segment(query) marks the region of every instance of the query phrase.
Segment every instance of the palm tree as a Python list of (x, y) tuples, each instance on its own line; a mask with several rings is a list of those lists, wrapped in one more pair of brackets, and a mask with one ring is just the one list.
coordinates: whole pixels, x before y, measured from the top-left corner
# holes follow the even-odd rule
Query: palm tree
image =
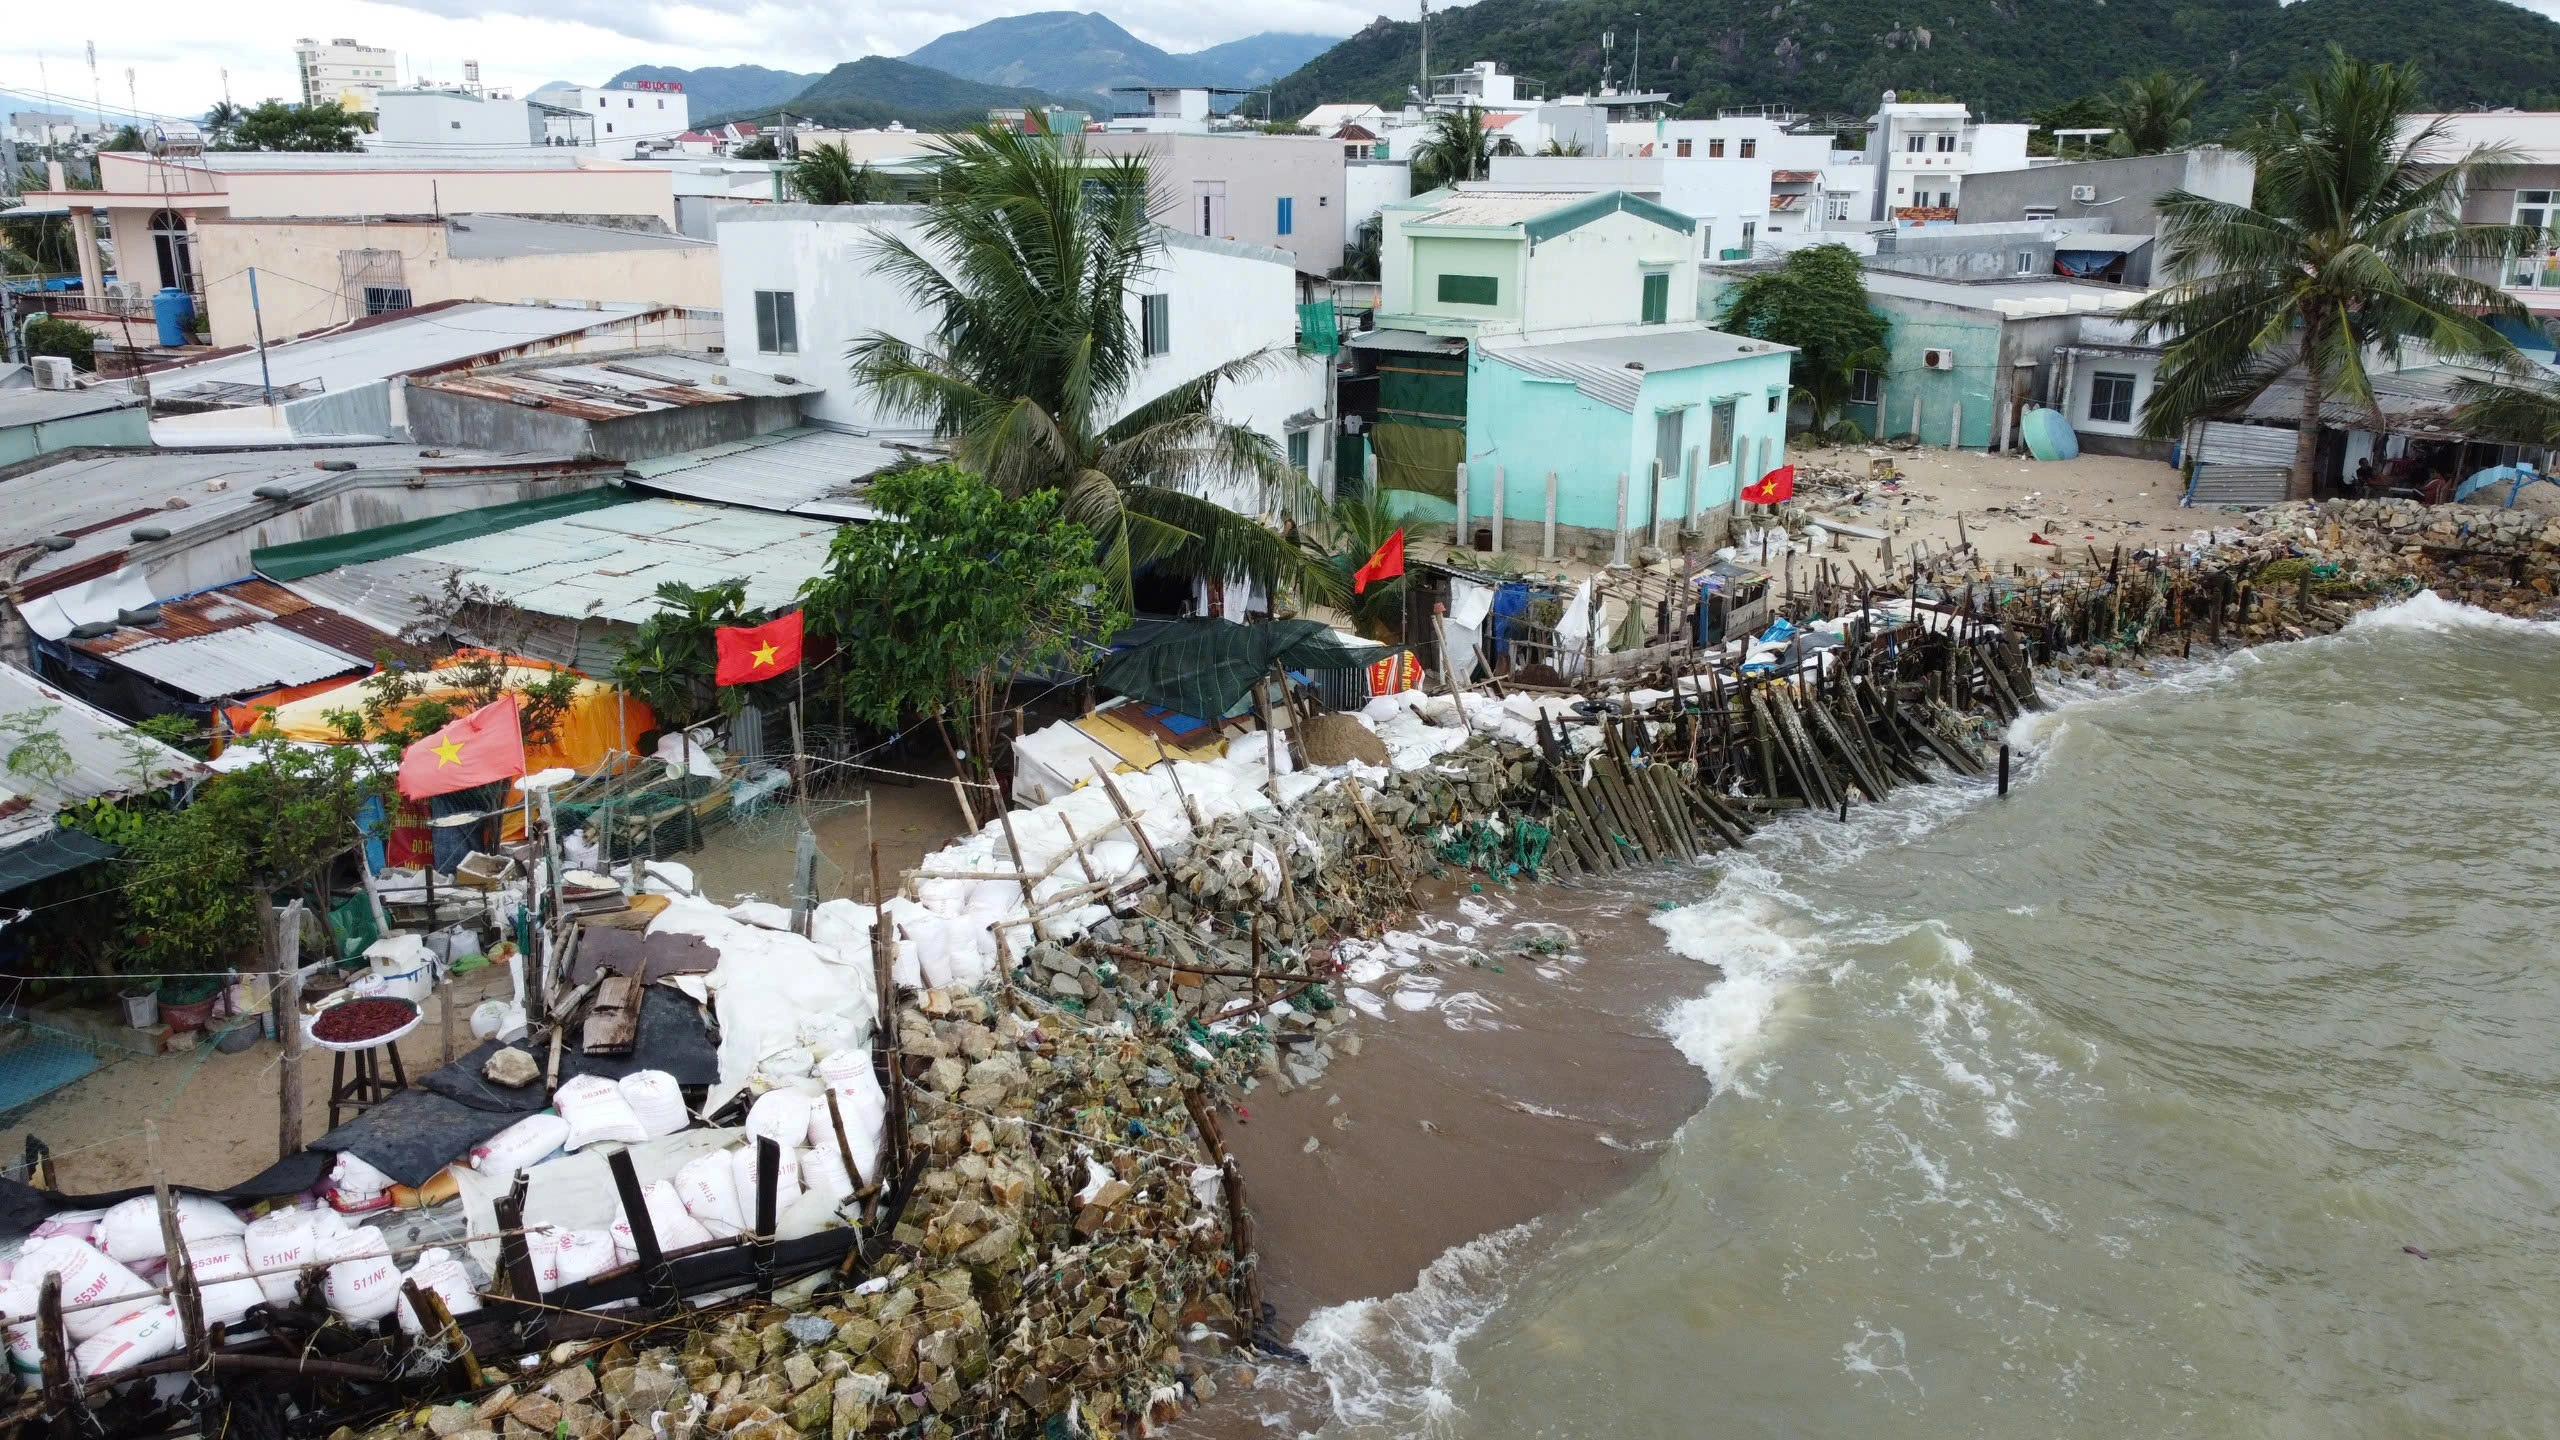
[(2142, 411), (2143, 433), (2158, 440), (2176, 437), (2191, 420), (2227, 413), (2298, 369), (2303, 381), (2291, 495), (2311, 495), (2321, 407), (2332, 395), (2374, 409), (2368, 363), (2396, 364), (2407, 345), (2420, 344), (2443, 356), (2514, 364), (2515, 350), (2483, 317), (2523, 313), (2496, 285), (2463, 273), (2511, 255), (2536, 238), (2528, 227), (2462, 223), (2462, 201), (2510, 152), (2483, 148), (2454, 156), (2442, 123), (2414, 124), (2423, 95), (2414, 66), (2353, 60), (2332, 46), (2327, 68), (2298, 82), (2298, 92), (2247, 134), (2257, 173), (2254, 203), (2244, 207), (2177, 190), (2159, 198), (2161, 262), (2172, 284), (2128, 310), (2141, 341), (2167, 336), (2156, 384)]
[(1406, 521), (1399, 514), (1371, 498), (1344, 496), (1325, 509), (1315, 524), (1300, 530), (1298, 545), (1309, 558), (1333, 571), (1339, 590), (1332, 602), (1363, 638), (1384, 641), (1400, 631), (1407, 583), (1402, 575), (1372, 583), (1355, 595), (1352, 591), (1353, 576)]
[(217, 102), (204, 114), (203, 123), (208, 143), (217, 146), (228, 144), (247, 113), (242, 107), (227, 99)]
[(1537, 153), (1543, 157), (1579, 157), (1587, 155), (1587, 148), (1581, 140), (1561, 140), (1550, 137)]
[(817, 144), (806, 151), (791, 165), (790, 183), (806, 203), (826, 205), (870, 204), (880, 198), (880, 178), (866, 165), (858, 167), (851, 162), (847, 150), (836, 145)]
[(894, 410), (927, 418), (963, 464), (1010, 494), (1056, 490), (1063, 514), (1102, 541), (1101, 565), (1126, 604), (1136, 571), (1151, 564), (1176, 576), (1252, 579), (1275, 591), (1294, 582), (1330, 596), (1330, 572), (1307, 562), (1279, 533), (1200, 494), (1206, 486), (1248, 481), (1300, 511), (1305, 481), (1267, 436), (1218, 417), (1218, 391), (1297, 362), (1293, 351), (1267, 350), (1229, 361), (1133, 406), (1125, 405), (1144, 377), (1148, 348), (1135, 312), (1162, 247), (1143, 155), (1088, 157), (1081, 141), (981, 127), (944, 141), (932, 166), (918, 240), (885, 236), (873, 242), (873, 267), (938, 316), (928, 346), (873, 331), (850, 347), (854, 378)]
[(1424, 189), (1488, 178), (1492, 154), (1519, 154), (1517, 143), (1504, 136), (1497, 140), (1482, 108), (1471, 104), (1462, 109), (1438, 112), (1431, 119), (1426, 137), (1413, 153), (1413, 168)]
[(2115, 133), (2109, 138), (2109, 153), (2119, 156), (2162, 154), (2182, 147), (2193, 129), (2192, 112), (2206, 85), (2202, 79), (2180, 80), (2164, 69), (2143, 76), (2127, 78), (2119, 88), (2100, 97), (2098, 106), (2105, 123), (2113, 127)]

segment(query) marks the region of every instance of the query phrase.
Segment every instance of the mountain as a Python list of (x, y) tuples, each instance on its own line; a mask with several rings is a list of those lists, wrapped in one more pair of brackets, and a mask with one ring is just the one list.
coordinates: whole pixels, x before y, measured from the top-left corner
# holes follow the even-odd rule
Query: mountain
[(1171, 53), (1139, 39), (1102, 14), (1056, 11), (1005, 17), (942, 36), (904, 57), (909, 61), (989, 84), (1026, 86), (1109, 101), (1113, 86), (1173, 84), (1250, 88), (1289, 73), (1335, 44), (1330, 37), (1267, 31), (1196, 52)]
[[(793, 95), (759, 108), (766, 114), (778, 108), (837, 128), (872, 128), (894, 120), (919, 130), (944, 131), (983, 123), (990, 108), (1090, 103), (1060, 99), (1040, 90), (984, 84), (921, 65), (878, 55), (839, 65)], [(697, 125), (753, 116), (698, 116)]]
[(626, 68), (605, 83), (608, 88), (626, 81), (680, 82), (688, 95), (690, 113), (698, 118), (714, 113), (772, 108), (822, 78), (818, 73), (796, 73), (752, 65), (688, 69), (649, 65)]
[[(1658, 0), (1644, 8), (1640, 81), (1668, 92), (1687, 114), (1713, 115), (1719, 106), (1777, 104), (1816, 114), (1864, 118), (1885, 89), (1930, 91), (1964, 100), (1986, 119), (2009, 120), (2107, 88), (2125, 76), (2163, 69), (2208, 80), (2199, 116), (2210, 132), (2237, 122), (2270, 90), (2320, 57), (2331, 42), (2367, 59), (2419, 60), (2434, 104), (2541, 104), (2560, 76), (2560, 24), (2504, 0), (2297, 0), (1968, 0), (1922, 11), (1900, 0)], [(1636, 38), (1623, 5), (1592, 0), (1479, 0), (1432, 17), (1432, 68), (1443, 74), (1476, 60), (1498, 60), (1548, 95), (1589, 91), (1602, 81), (1602, 33), (1616, 31), (1611, 78), (1625, 84)], [(1397, 102), (1417, 80), (1418, 26), (1381, 18), (1277, 83), (1271, 102), (1274, 114), (1298, 114), (1327, 101)]]

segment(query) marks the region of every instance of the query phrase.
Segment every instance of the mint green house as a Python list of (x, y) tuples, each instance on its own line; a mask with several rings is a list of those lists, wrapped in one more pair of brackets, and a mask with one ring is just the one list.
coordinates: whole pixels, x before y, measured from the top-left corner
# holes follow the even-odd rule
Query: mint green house
[(1446, 525), (1462, 543), (1545, 555), (1617, 560), (1644, 543), (1666, 544), (1735, 501), (1740, 486), (1782, 462), (1789, 359), (1787, 347), (1712, 330), (1697, 322), (1700, 233), (1695, 220), (1624, 191), (1517, 190), (1470, 184), (1387, 205), (1381, 211), (1381, 298), (1376, 328), (1351, 342), (1361, 384), (1375, 377), (1374, 403), (1345, 400), (1345, 413), (1363, 413), (1382, 500), (1416, 521)]

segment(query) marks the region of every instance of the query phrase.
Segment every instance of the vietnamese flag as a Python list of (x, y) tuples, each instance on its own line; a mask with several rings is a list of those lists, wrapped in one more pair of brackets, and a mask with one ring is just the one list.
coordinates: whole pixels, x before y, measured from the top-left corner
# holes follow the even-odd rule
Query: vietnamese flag
[(1770, 471), (1758, 481), (1743, 488), (1741, 498), (1749, 503), (1771, 505), (1782, 503), (1792, 497), (1795, 475), (1794, 467), (1790, 464)]
[(803, 616), (795, 610), (753, 627), (719, 627), (715, 632), (718, 654), (715, 682), (721, 687), (774, 678), (800, 664), (803, 653)]
[(1405, 573), (1404, 552), (1404, 531), (1399, 527), (1354, 574), (1354, 594), (1364, 593), (1369, 584), (1401, 576)]
[(526, 766), (517, 697), (508, 693), (407, 747), (403, 755), (396, 783), (403, 797), (414, 801), (524, 775)]

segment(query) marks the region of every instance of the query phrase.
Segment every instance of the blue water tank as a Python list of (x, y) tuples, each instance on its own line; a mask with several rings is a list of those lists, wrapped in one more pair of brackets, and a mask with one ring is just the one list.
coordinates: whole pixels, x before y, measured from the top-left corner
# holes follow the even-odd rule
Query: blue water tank
[(163, 347), (179, 347), (189, 343), (190, 336), (187, 323), (193, 316), (192, 298), (186, 290), (170, 287), (156, 291), (153, 304), (158, 342)]

